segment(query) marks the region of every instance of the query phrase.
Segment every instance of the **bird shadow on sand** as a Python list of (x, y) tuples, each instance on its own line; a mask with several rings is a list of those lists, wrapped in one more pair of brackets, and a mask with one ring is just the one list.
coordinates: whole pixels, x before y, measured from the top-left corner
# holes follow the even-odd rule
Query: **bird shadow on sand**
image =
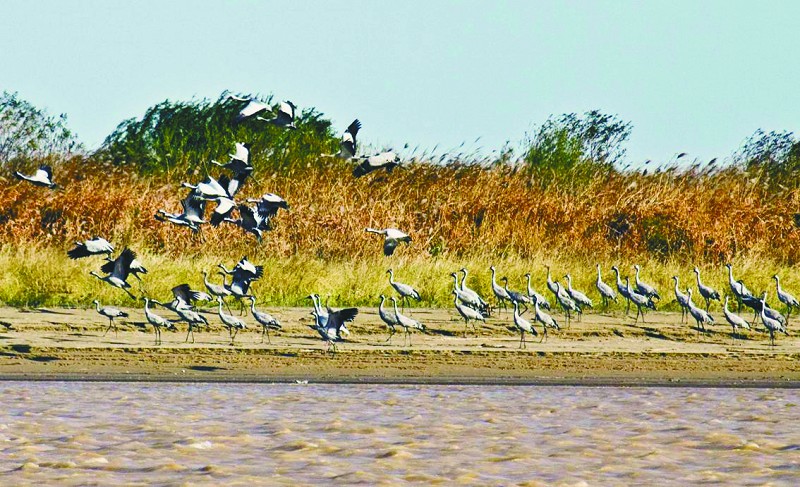
[(74, 313), (58, 311), (56, 311), (44, 308), (32, 308), (34, 309), (26, 310), (21, 310), (21, 312), (25, 313), (30, 312), (30, 313), (34, 312), (50, 314), (69, 316), (73, 315)]
[(212, 366), (198, 365), (194, 365), (196, 366), (191, 366), (187, 367), (187, 369), (195, 371), (206, 372), (212, 372), (222, 370), (228, 370), (224, 367)]

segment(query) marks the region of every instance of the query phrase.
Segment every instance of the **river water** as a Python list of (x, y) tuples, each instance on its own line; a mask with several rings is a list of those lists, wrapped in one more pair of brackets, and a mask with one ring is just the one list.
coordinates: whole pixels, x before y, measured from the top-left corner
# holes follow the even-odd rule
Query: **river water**
[(268, 485), (343, 484), (388, 485), (415, 484), (474, 485), (680, 485), (707, 483), (723, 485), (800, 485), (800, 391), (787, 389), (754, 389), (489, 386), (316, 385), (292, 384), (1, 382), (0, 393), (0, 485)]

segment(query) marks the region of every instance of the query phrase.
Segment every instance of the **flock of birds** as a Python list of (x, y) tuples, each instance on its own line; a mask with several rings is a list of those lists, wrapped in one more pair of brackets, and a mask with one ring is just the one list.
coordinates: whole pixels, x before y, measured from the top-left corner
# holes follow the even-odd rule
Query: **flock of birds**
[[(201, 272), (206, 291), (194, 290), (186, 283), (172, 287), (173, 300), (164, 302), (133, 294), (128, 278), (132, 275), (139, 280), (147, 271), (131, 248), (126, 248), (115, 258), (110, 258), (115, 249), (105, 238), (97, 237), (76, 244), (67, 254), (74, 259), (103, 255), (106, 261), (100, 268), (102, 275), (90, 270), (91, 275), (143, 302), (145, 319), (154, 327), (157, 345), (161, 343), (161, 329), (175, 330), (175, 322), (187, 322), (188, 329), (185, 341), (194, 340), (194, 330), (210, 325), (198, 304), (204, 302), (216, 302), (218, 319), (228, 329), (231, 345), (239, 331), (246, 328), (244, 299), (249, 300), (251, 317), (262, 326), (262, 340), (270, 340), (269, 331), (282, 329), (279, 321), (265, 311), (256, 309), (256, 298), (249, 287), (263, 276), (264, 269), (244, 257), (229, 270), (222, 264), (218, 265), (223, 281), (219, 284), (209, 282), (207, 272)], [(268, 193), (257, 199), (236, 200), (254, 169), (250, 162), (250, 144), (236, 143), (227, 163), (210, 162), (230, 172), (192, 184), (184, 181), (181, 186), (191, 190), (181, 201), (182, 213), (173, 213), (160, 209), (154, 214), (157, 220), (188, 228), (196, 233), (205, 223), (215, 227), (223, 223), (234, 224), (260, 241), (272, 228), (272, 221), (281, 209), (288, 210), (290, 205), (276, 193)], [(547, 339), (548, 328), (558, 330), (561, 326), (551, 314), (553, 307), (548, 299), (531, 287), (531, 274), (525, 274), (527, 287), (523, 292), (509, 289), (508, 279), (502, 276), (503, 287), (497, 283), (496, 270), (491, 266), (491, 287), (496, 303), (494, 307), (467, 285), (468, 270), (464, 268), (451, 274), (455, 309), (465, 323), (464, 334), (479, 321), (484, 323), (494, 310), (513, 308), (513, 322), (520, 335), (520, 348), (526, 347), (525, 334), (538, 335), (534, 322), (542, 326), (542, 341)], [(779, 276), (775, 275), (778, 299), (786, 306), (786, 316), (766, 304), (767, 293), (756, 296), (739, 280), (734, 279), (731, 265), (726, 263), (731, 294), (738, 303), (738, 313), (744, 305), (754, 311), (752, 325), (760, 318), (773, 346), (776, 332), (787, 333), (787, 319), (793, 308), (800, 306), (797, 299), (781, 287)], [(635, 323), (644, 318), (646, 309), (654, 310), (661, 296), (655, 288), (640, 279), (640, 267), (636, 264), (633, 285), (627, 275), (623, 282), (619, 268), (612, 266), (616, 276), (615, 286), (604, 283), (598, 263), (596, 289), (605, 308), (620, 296), (627, 301), (626, 316), (632, 305), (636, 307)], [(394, 280), (394, 270), (388, 269), (389, 283), (400, 299), (391, 295), (392, 309), (384, 308), (386, 295), (380, 294), (378, 315), (388, 328), (390, 341), (399, 327), (404, 331), (404, 343), (410, 343), (411, 330), (425, 330), (425, 325), (405, 314), (405, 307), (411, 299), (421, 301), (421, 294), (411, 286)], [(381, 169), (389, 172), (401, 163), (399, 156), (391, 150), (366, 157), (357, 155), (357, 135), (362, 125), (357, 118), (344, 130), (337, 153), (320, 155), (354, 161), (353, 177), (359, 177)], [(307, 297), (312, 301), (314, 322), (311, 326), (328, 345), (328, 350), (336, 352), (336, 344), (350, 334), (346, 325), (358, 316), (358, 308), (333, 309), (322, 305), (319, 295), (312, 293)], [(290, 130), (295, 128), (297, 106), (286, 100), (274, 108), (257, 100), (229, 95), (228, 99), (243, 105), (232, 123), (254, 119)], [(721, 301), (719, 292), (702, 283), (699, 269), (695, 268), (698, 293), (705, 302), (705, 308), (694, 304), (692, 287), (681, 292), (678, 276), (673, 276), (675, 299), (682, 309), (681, 323), (690, 316), (696, 321), (698, 334), (716, 321), (709, 311), (712, 300)], [(568, 328), (574, 315), (580, 321), (584, 309), (593, 307), (593, 301), (585, 293), (573, 288), (570, 273), (563, 276), (567, 286), (551, 278), (551, 268), (547, 266), (546, 285), (558, 307), (562, 308)], [(400, 243), (411, 243), (411, 236), (395, 228), (365, 228), (366, 232), (382, 235), (384, 255), (391, 256)], [(14, 173), (18, 178), (38, 186), (56, 189), (50, 166), (42, 166), (32, 175)], [(751, 323), (728, 309), (729, 297), (726, 293), (723, 306), (724, 317), (733, 329), (733, 338), (743, 329), (752, 329)], [(113, 328), (117, 332), (115, 319), (128, 317), (128, 313), (115, 307), (105, 306), (94, 300), (96, 312), (109, 320), (105, 334)], [(151, 310), (150, 304), (158, 305), (175, 313), (178, 318), (166, 319)], [(226, 301), (230, 296), (240, 302), (239, 318), (234, 315)], [(216, 205), (206, 220), (207, 203)], [(529, 320), (523, 317), (532, 307), (534, 312)], [(273, 118), (265, 118), (260, 115), (275, 111)]]

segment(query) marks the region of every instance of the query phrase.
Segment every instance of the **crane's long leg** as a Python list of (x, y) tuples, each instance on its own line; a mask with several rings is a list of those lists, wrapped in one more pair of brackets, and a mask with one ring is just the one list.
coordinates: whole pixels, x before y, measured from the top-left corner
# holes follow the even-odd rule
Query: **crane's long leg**
[(705, 298), (706, 304), (706, 310), (707, 314), (709, 312), (710, 304), (710, 300), (709, 298)]
[(392, 327), (389, 329), (390, 333), (388, 337), (385, 341), (385, 342), (389, 342), (393, 336), (396, 332), (396, 330)]
[(521, 335), (519, 347), (521, 349), (523, 348), (524, 340), (524, 330), (522, 330)]

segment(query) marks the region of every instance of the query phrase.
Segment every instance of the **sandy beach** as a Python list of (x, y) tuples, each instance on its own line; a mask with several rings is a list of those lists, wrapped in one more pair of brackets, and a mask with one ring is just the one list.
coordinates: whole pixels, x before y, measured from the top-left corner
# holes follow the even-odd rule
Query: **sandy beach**
[[(261, 342), (260, 328), (250, 316), (243, 317), (250, 327), (239, 334), (233, 347), (215, 313), (209, 311), (210, 331), (197, 331), (195, 343), (185, 343), (186, 325), (179, 322), (177, 332), (163, 332), (163, 343), (155, 346), (152, 328), (145, 321), (142, 309), (127, 309), (131, 317), (119, 324), (119, 333), (103, 335), (108, 322), (92, 309), (29, 309), (0, 308), (0, 377), (7, 380), (135, 380), (158, 381), (287, 381), (391, 383), (450, 383), (679, 385), (800, 387), (800, 342), (794, 334), (777, 336), (775, 348), (759, 325), (734, 342), (729, 325), (718, 325), (699, 335), (693, 325), (681, 324), (679, 313), (649, 313), (645, 324), (618, 314), (587, 314), (582, 320), (551, 334), (542, 344), (537, 337), (528, 338), (527, 349), (519, 350), (519, 334), (513, 329), (511, 314), (501, 312), (463, 337), (464, 325), (452, 310), (414, 309), (408, 313), (428, 326), (425, 333), (413, 333), (410, 346), (404, 345), (401, 331), (387, 343), (388, 332), (373, 308), (362, 308), (357, 320), (349, 326), (352, 333), (347, 341), (339, 344), (336, 354), (326, 352), (326, 345), (308, 325), (311, 321), (308, 308), (278, 308), (269, 310), (281, 321), (284, 329), (272, 335), (271, 343)], [(162, 316), (173, 318), (169, 311), (158, 310)]]

